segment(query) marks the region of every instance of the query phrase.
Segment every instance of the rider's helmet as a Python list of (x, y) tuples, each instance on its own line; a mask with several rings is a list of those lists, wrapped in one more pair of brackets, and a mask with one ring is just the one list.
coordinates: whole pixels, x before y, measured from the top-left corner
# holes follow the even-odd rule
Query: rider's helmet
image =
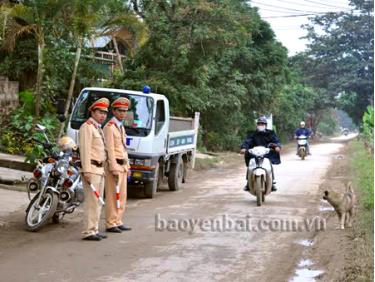
[(72, 138), (68, 136), (63, 136), (58, 142), (59, 147), (63, 152), (71, 150), (75, 150), (77, 149), (77, 145), (76, 144)]
[(260, 116), (257, 120), (257, 124), (267, 124), (267, 120), (263, 115), (261, 118)]
[(300, 122), (300, 127), (305, 127), (305, 122), (303, 121)]

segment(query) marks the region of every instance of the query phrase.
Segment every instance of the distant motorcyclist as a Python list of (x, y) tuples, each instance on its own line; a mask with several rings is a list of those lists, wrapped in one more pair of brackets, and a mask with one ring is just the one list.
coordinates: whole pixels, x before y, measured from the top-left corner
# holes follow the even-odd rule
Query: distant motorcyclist
[[(261, 146), (268, 147), (270, 144), (273, 145), (273, 150), (271, 150), (268, 156), (267, 156), (270, 160), (272, 164), (280, 164), (281, 162), (279, 153), (281, 149), (281, 143), (279, 139), (273, 130), (266, 129), (267, 124), (267, 120), (264, 116), (257, 119), (257, 123), (256, 130), (248, 134), (246, 138), (242, 144), (240, 153), (245, 155), (245, 161), (247, 168), (249, 165), (249, 163), (252, 156), (248, 151), (250, 149), (257, 146)], [(273, 169), (272, 170), (273, 182), (272, 187), (272, 191), (277, 191), (275, 179)], [(248, 184), (244, 188), (245, 191), (248, 191)]]
[[(303, 121), (300, 122), (300, 127), (295, 131), (295, 135), (294, 138), (297, 139), (301, 136), (305, 136), (307, 137), (306, 144), (307, 154), (310, 155), (311, 155), (310, 151), (310, 147), (308, 139), (312, 136), (312, 134), (311, 130), (305, 127), (305, 122)], [(298, 144), (297, 146), (297, 156), (298, 154)]]

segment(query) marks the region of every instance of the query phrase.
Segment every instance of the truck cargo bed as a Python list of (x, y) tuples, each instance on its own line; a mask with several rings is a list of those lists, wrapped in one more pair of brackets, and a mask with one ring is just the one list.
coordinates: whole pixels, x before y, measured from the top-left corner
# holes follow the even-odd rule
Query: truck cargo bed
[(182, 131), (170, 132), (168, 135), (168, 141), (167, 152), (168, 154), (181, 152), (183, 151), (187, 151), (194, 150), (196, 145), (195, 144), (196, 133), (195, 130), (186, 130)]

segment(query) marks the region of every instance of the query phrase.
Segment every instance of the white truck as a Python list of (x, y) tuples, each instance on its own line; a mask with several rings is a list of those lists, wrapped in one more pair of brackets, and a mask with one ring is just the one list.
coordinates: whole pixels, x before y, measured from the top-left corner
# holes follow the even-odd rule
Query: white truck
[[(158, 187), (166, 175), (168, 179), (169, 190), (174, 191), (179, 190), (187, 177), (187, 171), (188, 167), (194, 167), (194, 162), (196, 147), (199, 122), (199, 113), (195, 113), (195, 118), (170, 117), (169, 100), (163, 95), (149, 92), (147, 86), (144, 92), (118, 89), (102, 88), (84, 88), (81, 92), (74, 106), (72, 114), (68, 124), (67, 134), (71, 137), (78, 143), (78, 131), (83, 122), (85, 122), (89, 116), (88, 107), (93, 101), (103, 97), (108, 98), (111, 102), (119, 97), (127, 97), (131, 102), (131, 106), (127, 114), (125, 125), (127, 137), (126, 142), (131, 168), (131, 176), (129, 180), (129, 187), (138, 186), (144, 187), (144, 193), (146, 197), (151, 198), (155, 195)], [(110, 111), (107, 121), (113, 116)]]

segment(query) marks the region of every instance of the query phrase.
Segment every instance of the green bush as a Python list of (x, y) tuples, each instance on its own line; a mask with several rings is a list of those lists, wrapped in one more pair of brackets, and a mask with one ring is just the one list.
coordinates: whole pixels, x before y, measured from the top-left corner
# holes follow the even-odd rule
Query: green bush
[(363, 138), (364, 136), (366, 146), (370, 147), (373, 151), (374, 147), (374, 109), (372, 106), (368, 106), (367, 110), (364, 115), (362, 120), (363, 122)]
[[(35, 144), (32, 140), (33, 137), (41, 141), (45, 141), (41, 133), (35, 131), (33, 127), (33, 116), (29, 111), (28, 107), (24, 105), (14, 111), (3, 123), (0, 130), (0, 150), (6, 153), (13, 154), (21, 154), (26, 156), (26, 161), (33, 162), (37, 159), (45, 156), (45, 153), (40, 145)], [(47, 134), (50, 141), (54, 141), (54, 136), (56, 136), (59, 123), (56, 117), (46, 113), (39, 122), (46, 127)]]
[(365, 149), (362, 143), (358, 142), (354, 142), (350, 145), (353, 152), (352, 155), (351, 168), (353, 172), (356, 186), (360, 188), (361, 192), (360, 202), (363, 207), (368, 210), (373, 210), (374, 204), (374, 168), (374, 161), (372, 155), (368, 153)]
[(225, 135), (221, 133), (211, 131), (206, 134), (206, 142), (207, 148), (210, 148), (210, 151), (238, 151), (243, 140), (241, 140), (239, 136), (232, 134), (234, 135)]
[(329, 110), (324, 114), (322, 119), (318, 125), (317, 130), (325, 135), (332, 135), (336, 133), (338, 129), (338, 126), (336, 118), (335, 120), (334, 113), (330, 110)]
[(26, 114), (33, 114), (34, 112), (34, 95), (32, 91), (28, 90), (25, 90), (19, 93), (19, 99), (21, 103), (23, 106), (23, 112)]

